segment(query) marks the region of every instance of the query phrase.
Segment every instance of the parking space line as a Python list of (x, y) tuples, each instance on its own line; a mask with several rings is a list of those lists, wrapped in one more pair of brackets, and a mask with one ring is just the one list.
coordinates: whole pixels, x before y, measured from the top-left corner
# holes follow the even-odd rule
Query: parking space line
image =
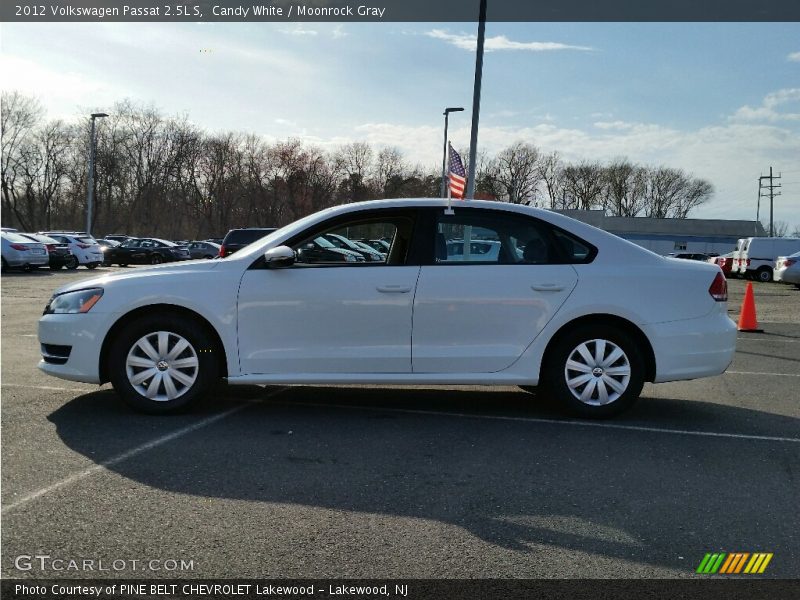
[(9, 383), (3, 382), (0, 387), (7, 387), (20, 388), (35, 389), (47, 391), (79, 392), (104, 391), (111, 388), (70, 388), (53, 386), (21, 384)]
[(800, 377), (800, 374), (783, 373), (761, 372), (737, 371), (731, 370), (727, 370), (724, 374), (747, 375), (765, 375), (770, 376), (793, 377)]
[[(55, 483), (28, 494), (3, 507), (1, 513), (5, 514), (49, 493), (70, 485), (95, 473), (122, 462), (161, 445), (215, 423), (248, 407), (253, 406), (253, 402), (246, 402), (232, 407), (232, 408), (150, 441), (102, 462), (75, 473)], [(290, 388), (281, 388), (265, 395), (264, 399), (274, 397)]]
[(763, 342), (774, 343), (800, 343), (800, 339), (789, 339), (791, 340), (783, 339), (766, 338), (754, 337), (736, 337), (737, 341), (745, 341), (758, 342), (765, 343)]
[(319, 408), (329, 408), (392, 412), (420, 415), (427, 415), (460, 418), (551, 424), (569, 426), (588, 427), (681, 435), (727, 438), (777, 442), (800, 443), (800, 438), (746, 434), (706, 431), (673, 429), (588, 421), (562, 420), (531, 417), (520, 417), (500, 415), (486, 415), (413, 409), (375, 407), (340, 404), (312, 403), (278, 402), (271, 403), (286, 406), (303, 406)]

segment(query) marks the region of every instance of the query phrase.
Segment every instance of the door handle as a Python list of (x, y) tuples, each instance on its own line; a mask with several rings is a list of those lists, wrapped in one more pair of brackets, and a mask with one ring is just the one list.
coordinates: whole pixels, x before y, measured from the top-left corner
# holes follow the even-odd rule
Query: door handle
[(380, 285), (375, 289), (382, 293), (407, 293), (411, 291), (411, 286), (397, 285)]
[(562, 291), (565, 286), (554, 283), (543, 283), (541, 284), (535, 284), (531, 285), (531, 288), (536, 291), (541, 291), (545, 292), (549, 291), (551, 292)]

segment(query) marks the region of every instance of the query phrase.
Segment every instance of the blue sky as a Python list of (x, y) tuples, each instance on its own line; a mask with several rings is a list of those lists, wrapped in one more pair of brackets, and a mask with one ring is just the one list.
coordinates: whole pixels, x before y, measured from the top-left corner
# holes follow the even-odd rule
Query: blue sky
[[(409, 161), (434, 166), (440, 161), (442, 108), (462, 105), (468, 110), (451, 118), (451, 136), (457, 148), (468, 147), (476, 25), (468, 23), (280, 24), (255, 23), (205, 24), (39, 24), (3, 24), (0, 33), (4, 87), (38, 95), (51, 116), (71, 119), (124, 98), (156, 105), (168, 114), (183, 113), (209, 131), (238, 129), (276, 139), (297, 136), (326, 148), (355, 139), (399, 147)], [(783, 196), (776, 203), (776, 218), (800, 226), (800, 24), (704, 24), (488, 23), (479, 149), (491, 153), (521, 139), (570, 159), (606, 160), (623, 155), (640, 163), (678, 166), (710, 180), (717, 190), (713, 200), (692, 215), (702, 218), (754, 218), (757, 177), (771, 166), (784, 174)]]

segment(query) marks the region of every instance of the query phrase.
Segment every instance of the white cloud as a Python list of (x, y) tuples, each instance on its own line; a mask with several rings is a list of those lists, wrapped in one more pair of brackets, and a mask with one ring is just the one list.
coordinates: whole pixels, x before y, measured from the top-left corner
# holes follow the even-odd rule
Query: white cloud
[(303, 28), (302, 26), (298, 25), (298, 26), (286, 29), (279, 29), (280, 32), (287, 35), (300, 36), (317, 36), (318, 34), (317, 30)]
[[(511, 40), (503, 35), (484, 38), (484, 52), (507, 50), (539, 52), (565, 50), (592, 51), (592, 47), (578, 46), (554, 42), (520, 42)], [(445, 41), (459, 48), (469, 51), (475, 51), (477, 46), (477, 38), (470, 34), (452, 34), (440, 29), (434, 29), (424, 33), (428, 36)]]
[(800, 62), (800, 52), (792, 52), (794, 53), (790, 53), (787, 57), (787, 60), (791, 62)]
[(331, 30), (331, 36), (335, 39), (340, 39), (348, 36), (349, 34), (343, 30), (343, 25), (339, 24)]
[[(733, 121), (766, 121), (773, 122), (785, 120), (786, 121), (795, 121), (800, 120), (800, 88), (791, 88), (787, 89), (783, 89), (767, 94), (759, 107), (752, 107), (748, 105), (740, 107), (731, 118)], [(796, 106), (795, 112), (780, 112), (787, 105), (792, 106)]]
[(604, 130), (621, 130), (630, 129), (636, 126), (637, 124), (618, 120), (616, 121), (600, 121), (593, 123), (594, 127)]

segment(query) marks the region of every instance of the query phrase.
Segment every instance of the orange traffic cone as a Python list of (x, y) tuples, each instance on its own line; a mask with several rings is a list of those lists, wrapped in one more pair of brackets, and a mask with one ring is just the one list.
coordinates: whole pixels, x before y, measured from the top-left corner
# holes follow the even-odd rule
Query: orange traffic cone
[(746, 332), (763, 332), (763, 329), (759, 329), (757, 320), (755, 303), (752, 283), (748, 281), (738, 323), (738, 330)]

